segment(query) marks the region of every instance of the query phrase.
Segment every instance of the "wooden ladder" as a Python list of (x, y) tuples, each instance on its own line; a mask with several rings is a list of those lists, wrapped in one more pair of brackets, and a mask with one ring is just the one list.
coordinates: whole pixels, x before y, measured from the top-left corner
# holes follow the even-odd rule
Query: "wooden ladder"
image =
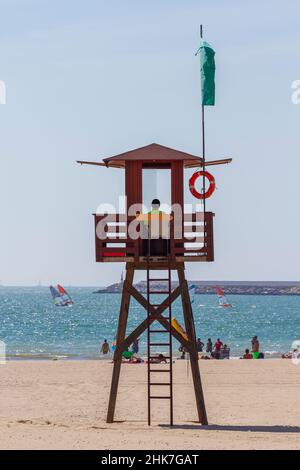
[[(170, 404), (170, 426), (173, 426), (173, 378), (172, 343), (171, 320), (172, 322), (172, 305), (170, 302), (168, 309), (168, 315), (164, 317), (168, 321), (170, 326), (169, 330), (165, 328), (156, 329), (152, 327), (158, 323), (150, 321), (151, 311), (151, 307), (159, 308), (160, 304), (151, 304), (151, 294), (159, 295), (164, 294), (170, 296), (172, 289), (172, 278), (170, 260), (168, 260), (168, 264), (165, 270), (167, 273), (167, 278), (151, 278), (151, 272), (150, 257), (148, 254), (147, 259), (147, 267), (146, 271), (147, 275), (147, 333), (148, 379), (148, 425), (151, 425), (151, 400), (169, 400)], [(151, 348), (156, 346), (168, 347), (168, 354), (163, 356), (169, 360), (169, 368), (156, 369), (153, 365), (156, 358), (158, 357), (153, 355)], [(162, 291), (154, 290), (150, 287), (152, 282), (157, 282), (159, 281), (167, 283), (167, 289)], [(168, 395), (153, 395), (153, 387), (158, 387), (160, 386), (166, 388), (167, 386), (169, 391)], [(159, 342), (155, 341), (153, 343), (152, 336), (154, 334), (167, 335), (167, 340)], [(154, 379), (155, 375), (160, 373), (167, 374), (169, 379), (165, 382)]]

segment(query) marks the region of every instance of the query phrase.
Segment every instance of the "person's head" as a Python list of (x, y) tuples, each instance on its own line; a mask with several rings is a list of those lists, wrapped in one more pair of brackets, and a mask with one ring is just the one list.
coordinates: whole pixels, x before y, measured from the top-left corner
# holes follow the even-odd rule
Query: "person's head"
[(211, 338), (208, 338), (208, 342), (211, 342)]
[(202, 341), (200, 340), (202, 339), (198, 338), (198, 342)]
[(104, 342), (107, 343), (107, 339), (104, 339)]
[(245, 349), (245, 354), (249, 354), (249, 349)]
[(253, 336), (253, 340), (257, 340), (257, 336)]
[(219, 339), (218, 337), (217, 342), (220, 342), (220, 338)]
[(160, 206), (160, 201), (157, 199), (153, 199), (151, 204), (153, 209), (156, 210), (158, 210)]
[(227, 344), (224, 344), (224, 349), (228, 348), (227, 347)]

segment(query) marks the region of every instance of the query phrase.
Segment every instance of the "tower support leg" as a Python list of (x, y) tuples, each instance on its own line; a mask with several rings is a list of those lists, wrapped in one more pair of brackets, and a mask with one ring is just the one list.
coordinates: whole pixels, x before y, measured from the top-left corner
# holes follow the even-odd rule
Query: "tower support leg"
[[(196, 336), (193, 316), (188, 287), (185, 277), (184, 268), (184, 263), (176, 263), (176, 267), (179, 281), (179, 285), (159, 307), (155, 307), (151, 306), (151, 313), (150, 318), (151, 322), (156, 319), (179, 341), (185, 346), (190, 354), (191, 367), (199, 422), (204, 425), (208, 424), (200, 373), (198, 355), (196, 344)], [(107, 416), (107, 423), (112, 423), (114, 419), (115, 410), (119, 380), (122, 361), (122, 353), (132, 342), (136, 338), (145, 331), (148, 325), (148, 319), (144, 320), (126, 339), (126, 329), (128, 317), (131, 295), (146, 309), (149, 308), (147, 300), (133, 287), (133, 282), (135, 267), (133, 264), (127, 264), (126, 269), (126, 279), (123, 285), (122, 296), (117, 334), (117, 342), (114, 357), (114, 362), (109, 401)], [(163, 311), (181, 294), (184, 319), (186, 332), (189, 340), (185, 341), (166, 318), (162, 316)]]
[(122, 361), (122, 353), (123, 351), (121, 346), (125, 338), (131, 294), (129, 292), (126, 288), (128, 282), (131, 286), (133, 282), (134, 272), (134, 268), (131, 266), (126, 266), (126, 281), (123, 286), (118, 327), (117, 334), (116, 345), (116, 349), (114, 355), (114, 362), (109, 401), (107, 416), (107, 423), (112, 423), (114, 419), (115, 408), (121, 367)]
[(179, 283), (181, 290), (181, 297), (186, 331), (187, 335), (191, 342), (191, 345), (189, 350), (192, 374), (199, 422), (204, 425), (208, 424), (207, 416), (202, 385), (199, 366), (199, 361), (196, 343), (196, 338), (195, 329), (192, 310), (187, 282), (185, 278), (184, 266), (183, 264), (177, 268)]

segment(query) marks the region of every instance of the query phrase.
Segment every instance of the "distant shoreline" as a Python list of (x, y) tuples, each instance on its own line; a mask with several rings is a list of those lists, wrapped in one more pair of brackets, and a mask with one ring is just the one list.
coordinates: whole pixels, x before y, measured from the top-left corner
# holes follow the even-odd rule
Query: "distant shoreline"
[[(250, 282), (248, 283), (244, 281), (239, 282), (227, 281), (209, 281), (205, 282), (199, 281), (187, 281), (190, 288), (193, 284), (195, 287), (194, 295), (216, 295), (216, 286), (221, 287), (226, 295), (257, 296), (271, 297), (276, 296), (278, 297), (283, 296), (296, 297), (300, 296), (300, 282), (256, 282), (258, 283)], [(98, 288), (94, 286), (67, 286), (68, 289), (89, 289), (91, 290), (90, 294), (122, 294), (122, 283), (117, 283), (104, 287)], [(0, 288), (0, 293), (8, 292), (12, 289), (19, 289), (30, 290), (35, 289), (42, 290), (47, 289), (47, 286), (2, 286)], [(146, 285), (145, 281), (140, 281), (133, 286), (142, 294), (146, 294)], [(164, 291), (166, 286), (159, 282), (155, 284), (155, 291)], [(172, 289), (176, 288), (178, 284), (175, 282), (172, 283)]]
[[(257, 295), (262, 296), (268, 297), (267, 296), (271, 297), (276, 296), (290, 296), (288, 297), (295, 296), (300, 296), (300, 293), (271, 293), (273, 294), (265, 293), (259, 293), (255, 292), (251, 293), (247, 292), (235, 292), (225, 291), (226, 295), (246, 295), (253, 296)], [(107, 291), (96, 291), (92, 293), (95, 294), (120, 294), (123, 292)], [(215, 292), (196, 292), (195, 295), (216, 295)], [(142, 291), (141, 291), (141, 293), (147, 293)]]
[[(188, 281), (189, 287), (193, 286), (195, 295), (216, 295), (216, 286), (221, 287), (226, 295), (248, 295), (271, 296), (300, 296), (300, 283), (266, 283), (248, 283), (242, 282), (238, 283), (220, 282), (212, 283), (214, 282)], [(122, 290), (122, 283), (117, 283), (94, 291), (93, 294), (121, 294)], [(147, 291), (147, 286), (145, 281), (141, 281), (134, 285), (138, 291), (145, 294)], [(151, 284), (156, 291), (165, 291), (165, 285), (160, 282)], [(176, 288), (178, 284), (177, 282), (172, 282), (172, 289)]]

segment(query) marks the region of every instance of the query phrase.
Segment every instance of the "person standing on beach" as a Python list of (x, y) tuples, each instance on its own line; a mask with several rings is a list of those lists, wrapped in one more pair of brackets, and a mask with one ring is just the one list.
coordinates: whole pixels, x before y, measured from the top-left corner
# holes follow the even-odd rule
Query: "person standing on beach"
[(220, 359), (221, 347), (222, 349), (223, 344), (219, 338), (218, 338), (214, 346), (215, 352), (214, 356), (215, 358), (216, 359)]
[(212, 353), (213, 347), (212, 341), (211, 338), (208, 338), (207, 344), (206, 347), (206, 352), (210, 354)]
[(104, 355), (108, 354), (110, 352), (110, 348), (108, 343), (107, 340), (108, 339), (105, 339), (100, 350), (100, 354), (101, 353)]
[(204, 343), (202, 342), (200, 338), (198, 338), (197, 341), (197, 352), (203, 352)]
[(252, 339), (251, 344), (252, 342), (252, 353), (259, 353), (259, 345), (260, 347), (259, 343), (257, 335), (256, 337), (255, 335)]
[(135, 355), (136, 354), (139, 352), (139, 339), (136, 338), (133, 343), (132, 346), (132, 351)]
[(186, 349), (182, 344), (181, 344), (179, 348), (179, 352), (181, 352), (181, 356), (180, 359), (185, 359)]
[(253, 359), (257, 359), (261, 358), (261, 356), (259, 350), (260, 347), (259, 342), (257, 336), (253, 336), (251, 343), (252, 343), (252, 351)]

